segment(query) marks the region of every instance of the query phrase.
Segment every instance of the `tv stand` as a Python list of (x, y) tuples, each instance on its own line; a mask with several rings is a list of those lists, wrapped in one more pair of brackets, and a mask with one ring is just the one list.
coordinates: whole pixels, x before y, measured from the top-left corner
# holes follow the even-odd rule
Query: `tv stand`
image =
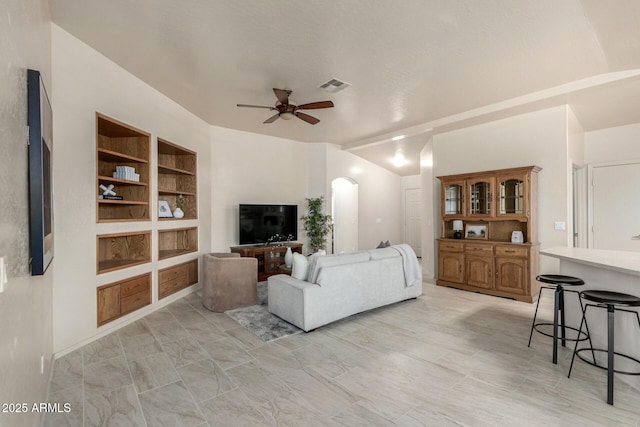
[(302, 253), (302, 243), (289, 242), (291, 243), (263, 245), (265, 244), (255, 245), (234, 246), (230, 248), (232, 253), (238, 253), (243, 257), (252, 257), (258, 259), (258, 281), (265, 281), (270, 276), (277, 274), (282, 274), (280, 267), (284, 262), (284, 257), (288, 246), (294, 252)]

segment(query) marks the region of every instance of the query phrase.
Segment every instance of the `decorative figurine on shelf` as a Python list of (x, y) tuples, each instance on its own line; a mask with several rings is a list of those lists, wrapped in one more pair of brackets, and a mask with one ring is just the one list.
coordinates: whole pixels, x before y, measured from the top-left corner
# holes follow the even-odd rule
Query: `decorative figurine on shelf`
[(116, 195), (115, 191), (113, 191), (114, 186), (115, 185), (111, 184), (107, 187), (105, 185), (101, 184), (100, 183), (100, 188), (103, 192), (103, 196), (114, 196)]
[(115, 191), (113, 191), (114, 186), (115, 185), (111, 184), (108, 186), (101, 184), (100, 183), (99, 187), (102, 192), (103, 190), (103, 194), (98, 196), (99, 199), (112, 200), (123, 200), (123, 196), (117, 196)]
[(184, 212), (183, 207), (185, 210), (188, 205), (189, 200), (183, 195), (179, 194), (176, 199), (176, 203), (177, 207), (174, 211), (173, 214), (174, 218), (183, 218), (184, 216)]

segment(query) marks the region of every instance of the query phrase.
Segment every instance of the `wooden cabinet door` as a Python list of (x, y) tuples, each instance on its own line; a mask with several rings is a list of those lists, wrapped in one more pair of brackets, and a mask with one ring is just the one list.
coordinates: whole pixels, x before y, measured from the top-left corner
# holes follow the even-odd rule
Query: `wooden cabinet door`
[(502, 218), (525, 218), (529, 216), (529, 188), (528, 184), (530, 175), (522, 173), (512, 174), (500, 175), (496, 177), (495, 192), (495, 216)]
[(495, 280), (495, 289), (500, 291), (523, 295), (527, 295), (527, 259), (522, 258), (502, 257), (495, 257), (495, 264), (496, 273)]
[(466, 211), (465, 208), (465, 180), (443, 180), (441, 188), (441, 196), (442, 218), (460, 218), (464, 217)]
[(461, 253), (440, 252), (439, 261), (439, 266), (438, 275), (440, 280), (456, 283), (464, 283), (464, 265), (465, 255)]
[(495, 216), (494, 200), (495, 198), (495, 179), (492, 177), (480, 177), (466, 180), (467, 196), (467, 213), (469, 217), (482, 218), (491, 217)]
[(467, 284), (473, 286), (486, 289), (493, 289), (493, 258), (491, 257), (476, 256), (472, 255), (466, 255), (466, 268)]
[(110, 286), (99, 288), (97, 293), (98, 321), (98, 325), (101, 325), (121, 315), (120, 302), (120, 285), (113, 285), (115, 286)]

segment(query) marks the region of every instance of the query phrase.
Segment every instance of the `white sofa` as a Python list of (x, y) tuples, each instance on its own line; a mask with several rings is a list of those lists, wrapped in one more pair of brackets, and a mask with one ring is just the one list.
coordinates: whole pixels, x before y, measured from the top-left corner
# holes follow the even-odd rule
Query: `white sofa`
[(371, 309), (420, 296), (422, 292), (421, 270), (414, 252), (408, 245), (403, 244), (362, 252), (334, 255), (312, 256), (306, 281), (286, 275), (276, 275), (268, 278), (268, 307), (270, 312), (307, 332), (340, 319)]

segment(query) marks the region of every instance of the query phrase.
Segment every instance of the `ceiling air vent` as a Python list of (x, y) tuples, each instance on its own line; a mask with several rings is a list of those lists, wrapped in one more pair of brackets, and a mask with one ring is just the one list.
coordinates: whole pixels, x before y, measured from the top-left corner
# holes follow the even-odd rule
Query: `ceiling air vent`
[(332, 79), (321, 85), (319, 87), (331, 93), (336, 93), (345, 89), (351, 86), (351, 84), (340, 80), (335, 78), (332, 78)]

